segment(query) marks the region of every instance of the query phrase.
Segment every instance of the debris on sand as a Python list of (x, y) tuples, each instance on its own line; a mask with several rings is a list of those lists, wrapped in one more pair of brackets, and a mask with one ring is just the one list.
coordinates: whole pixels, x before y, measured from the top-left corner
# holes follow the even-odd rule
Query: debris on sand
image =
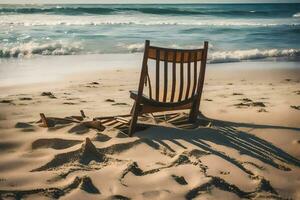
[(236, 92), (232, 93), (233, 96), (244, 95), (241, 93), (234, 93)]
[(268, 112), (266, 109), (262, 108), (257, 111), (259, 112)]
[(41, 96), (48, 96), (50, 98), (55, 99), (56, 97), (53, 93), (49, 92), (43, 92), (42, 91)]
[(30, 97), (22, 97), (20, 98), (19, 99), (19, 100), (24, 101), (32, 100), (32, 98)]
[(0, 103), (6, 103), (10, 104), (14, 101), (9, 99), (8, 99), (4, 99), (0, 101)]
[(296, 91), (293, 92), (297, 95), (300, 95), (300, 90), (298, 90)]
[(297, 110), (300, 110), (300, 106), (296, 106), (292, 105), (290, 107)]
[(99, 85), (99, 82), (94, 82), (96, 81), (89, 83), (92, 85)]
[(129, 104), (126, 103), (116, 103), (112, 104), (112, 106), (127, 105)]
[(182, 176), (178, 176), (173, 174), (172, 176), (171, 174), (172, 177), (178, 184), (183, 185), (187, 185), (188, 184), (184, 177)]
[(239, 99), (243, 102), (236, 104), (233, 105), (237, 107), (239, 108), (246, 107), (266, 107), (265, 103), (258, 101), (256, 102), (248, 98), (242, 98), (244, 99)]
[(240, 99), (244, 102), (252, 102), (252, 100), (248, 98), (247, 98)]
[(33, 128), (33, 125), (29, 124), (30, 123), (21, 122), (17, 122), (15, 126), (15, 128)]
[(113, 99), (106, 99), (105, 102), (115, 102), (115, 100)]

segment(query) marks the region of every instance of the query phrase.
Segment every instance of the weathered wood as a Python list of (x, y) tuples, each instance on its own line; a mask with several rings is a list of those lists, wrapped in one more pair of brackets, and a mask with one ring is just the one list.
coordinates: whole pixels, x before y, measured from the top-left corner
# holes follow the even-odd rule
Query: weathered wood
[(144, 82), (147, 72), (148, 57), (150, 42), (149, 40), (146, 40), (145, 45), (145, 49), (143, 58), (142, 69), (140, 77), (139, 85), (138, 90), (138, 96), (135, 100), (135, 102), (132, 109), (132, 117), (130, 123), (128, 132), (129, 136), (133, 136), (132, 135), (135, 130), (138, 118), (140, 106), (140, 101), (142, 97), (143, 93), (144, 86)]
[[(197, 83), (197, 79), (198, 75), (197, 70), (198, 72), (197, 67), (197, 61), (194, 61), (194, 69), (193, 76), (194, 74), (193, 78), (194, 77), (193, 83), (192, 96), (196, 95), (195, 94), (196, 87)], [(197, 55), (195, 52), (194, 56), (196, 57)]]
[[(177, 54), (169, 54), (167, 57), (167, 61), (169, 62), (173, 62), (174, 59), (176, 63), (180, 63), (182, 62), (186, 63), (189, 62), (188, 55), (189, 51), (190, 52), (196, 53), (196, 57), (194, 57), (192, 58), (192, 62), (194, 61), (198, 61), (202, 60), (202, 56), (201, 51), (202, 53), (203, 49), (190, 49), (192, 50), (186, 49), (177, 49), (175, 50), (179, 53)], [(165, 60), (164, 56), (166, 51), (171, 52), (169, 51), (174, 51), (174, 49), (150, 46), (148, 52), (148, 58), (151, 59), (157, 60), (157, 58), (161, 61), (165, 61)], [(183, 59), (181, 58), (181, 54), (185, 55), (184, 56)], [(157, 51), (158, 50), (160, 51)]]
[[(196, 119), (199, 108), (204, 79), (207, 55), (208, 43), (205, 41), (203, 49), (194, 49), (190, 50), (184, 49), (173, 49), (150, 46), (150, 42), (147, 40), (145, 44), (145, 49), (142, 68), (141, 76), (137, 94), (131, 91), (130, 95), (135, 101), (132, 111), (131, 119), (129, 129), (129, 137), (133, 134), (137, 122), (138, 116), (144, 113), (149, 113), (167, 111), (172, 111), (184, 109), (190, 109), (190, 120)], [(150, 90), (149, 92), (150, 98), (144, 95), (143, 94), (143, 88), (146, 76), (150, 82), (150, 79), (147, 69), (148, 59), (152, 59), (156, 60), (155, 81), (155, 99), (152, 99)], [(172, 62), (172, 83), (170, 100), (168, 100), (168, 63)], [(161, 96), (160, 91), (160, 62), (164, 61), (164, 74), (162, 77), (164, 83), (161, 90), (164, 90)], [(177, 68), (177, 64), (179, 64), (179, 81), (178, 98), (177, 95), (177, 82), (176, 78), (178, 73)], [(198, 61), (201, 61), (201, 69), (198, 71)], [(192, 62), (194, 64), (193, 77), (192, 74)], [(185, 70), (187, 74), (185, 79)], [(187, 62), (187, 68), (185, 65)], [(191, 83), (193, 78), (193, 84)], [(183, 93), (185, 89), (185, 93)]]
[(157, 53), (158, 55), (156, 61), (156, 100), (159, 101), (159, 92), (160, 86), (159, 88), (160, 76), (160, 55), (159, 51), (161, 50), (157, 49)]
[[(186, 92), (185, 99), (188, 99), (189, 97), (190, 88), (191, 80), (191, 62), (188, 62), (187, 73), (187, 83)], [(189, 60), (191, 60), (191, 52), (188, 53)]]
[(168, 63), (167, 59), (168, 55), (168, 51), (165, 51), (165, 56), (164, 54), (165, 59), (164, 64), (164, 89), (163, 98), (163, 102), (166, 102), (167, 97), (168, 83)]
[(109, 119), (113, 119), (117, 117), (129, 117), (132, 115), (130, 114), (125, 114), (121, 115), (109, 116), (96, 117), (92, 119), (97, 120), (102, 120)]
[(49, 125), (47, 119), (44, 114), (45, 113), (40, 113), (41, 120), (42, 122), (45, 127), (49, 127)]
[(180, 81), (179, 92), (178, 101), (181, 101), (183, 92), (184, 78), (184, 65), (183, 58), (184, 60), (184, 55), (185, 54), (181, 53), (181, 57), (180, 70)]
[(197, 89), (196, 98), (191, 110), (190, 113), (189, 119), (193, 122), (194, 121), (197, 119), (198, 111), (199, 113), (200, 102), (202, 94), (204, 82), (206, 66), (207, 56), (208, 47), (208, 43), (206, 40), (204, 43), (204, 51), (202, 51), (202, 58), (200, 71), (198, 79)]
[(129, 122), (131, 121), (127, 119), (122, 117), (115, 117), (115, 120), (122, 123), (127, 124), (131, 123)]
[(172, 102), (174, 101), (176, 86), (176, 54), (177, 54), (176, 50), (174, 50), (174, 54), (172, 66), (172, 86), (171, 97), (170, 101)]
[(86, 116), (83, 110), (80, 110), (81, 116), (84, 118), (86, 118)]

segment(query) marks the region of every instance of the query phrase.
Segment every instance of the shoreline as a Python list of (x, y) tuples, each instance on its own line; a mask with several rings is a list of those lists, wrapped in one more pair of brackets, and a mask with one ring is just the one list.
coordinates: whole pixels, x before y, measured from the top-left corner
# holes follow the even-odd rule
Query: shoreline
[[(84, 74), (88, 75), (89, 74), (97, 73), (103, 70), (114, 70), (119, 69), (140, 70), (142, 61), (143, 53), (133, 53), (129, 54), (99, 54), (77, 55), (49, 56), (35, 56), (31, 58), (9, 59), (1, 59), (0, 66), (0, 89), (23, 85), (46, 84), (48, 83), (63, 82), (63, 80), (71, 80), (72, 76), (76, 76)], [(260, 70), (281, 70), (293, 70), (297, 71), (300, 67), (300, 62), (296, 61), (281, 61), (265, 59), (258, 60), (253, 60), (237, 62), (213, 63), (207, 63), (207, 70), (212, 69), (223, 68), (223, 70), (232, 70), (243, 71), (247, 70), (251, 71)]]

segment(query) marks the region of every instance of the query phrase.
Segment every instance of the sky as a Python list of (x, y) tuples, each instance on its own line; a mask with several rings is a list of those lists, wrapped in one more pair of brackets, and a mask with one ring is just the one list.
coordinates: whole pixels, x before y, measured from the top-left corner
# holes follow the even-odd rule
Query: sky
[(300, 0), (0, 0), (0, 4), (57, 4), (72, 3), (76, 4), (76, 3), (80, 4), (89, 3), (95, 3), (95, 4), (99, 3), (99, 4), (103, 3), (107, 4), (108, 3), (295, 3), (299, 2), (300, 4)]

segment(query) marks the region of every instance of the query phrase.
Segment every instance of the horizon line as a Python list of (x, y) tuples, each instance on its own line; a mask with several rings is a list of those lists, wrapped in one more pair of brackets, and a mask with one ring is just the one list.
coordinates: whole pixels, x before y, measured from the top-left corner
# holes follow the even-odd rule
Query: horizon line
[(67, 3), (0, 3), (0, 5), (63, 5), (67, 4), (74, 5), (122, 5), (126, 4), (128, 5), (132, 4), (153, 5), (158, 5), (156, 4), (165, 5), (173, 5), (180, 4), (184, 5), (191, 4), (300, 4), (300, 2), (259, 2), (224, 2), (220, 3), (214, 2), (207, 3), (209, 2), (204, 2), (198, 3), (200, 2), (194, 3), (196, 2), (182, 3), (140, 3), (142, 2), (136, 3), (71, 3), (65, 2)]

